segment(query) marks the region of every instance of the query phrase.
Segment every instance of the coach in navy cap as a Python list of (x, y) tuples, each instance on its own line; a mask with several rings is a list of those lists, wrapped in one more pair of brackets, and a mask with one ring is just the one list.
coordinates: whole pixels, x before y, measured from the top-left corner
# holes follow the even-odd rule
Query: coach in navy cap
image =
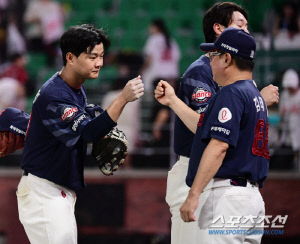
[(200, 49), (207, 52), (213, 52), (218, 51), (220, 49), (233, 55), (236, 56), (246, 59), (253, 60), (256, 49), (256, 44), (254, 38), (248, 33), (241, 29), (232, 28), (228, 28), (223, 31), (219, 37), (215, 42), (216, 43), (203, 43), (200, 45)]
[(197, 221), (199, 228), (197, 232), (197, 241), (204, 243), (260, 243), (262, 235), (255, 235), (250, 232), (253, 230), (263, 230), (247, 220), (240, 235), (210, 235), (210, 229), (217, 226), (211, 226), (217, 216), (224, 216), (225, 227), (232, 220), (229, 216), (252, 216), (263, 217), (265, 212), (264, 202), (259, 190), (263, 185), (268, 173), (270, 154), (268, 144), (268, 126), (267, 107), (252, 78), (253, 62), (256, 46), (254, 39), (251, 35), (242, 30), (233, 28), (226, 28), (214, 43), (201, 44), (200, 49), (209, 52), (211, 66), (214, 80), (223, 88), (211, 99), (202, 122), (198, 124), (193, 143), (186, 180), (187, 185), (191, 187), (187, 198), (180, 210), (182, 219), (186, 222)]
[[(210, 64), (212, 68), (213, 80), (223, 87), (232, 83), (237, 80), (246, 79), (252, 79), (252, 73), (254, 66), (253, 60), (256, 49), (256, 44), (254, 38), (248, 33), (243, 30), (235, 28), (226, 28), (214, 43), (202, 43), (199, 48), (204, 51), (209, 52)], [(246, 77), (242, 77), (231, 75), (237, 72), (240, 73), (240, 70), (244, 76), (248, 72)], [(236, 80), (229, 80), (225, 78), (228, 74), (231, 78), (235, 77)], [(232, 72), (235, 66), (239, 71)], [(215, 58), (213, 57), (218, 55), (219, 59)]]

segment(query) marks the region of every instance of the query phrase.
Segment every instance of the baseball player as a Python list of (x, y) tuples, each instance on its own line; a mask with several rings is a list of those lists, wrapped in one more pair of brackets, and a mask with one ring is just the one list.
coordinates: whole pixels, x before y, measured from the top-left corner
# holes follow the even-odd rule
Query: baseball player
[[(222, 88), (211, 101), (205, 115), (202, 124), (198, 126), (192, 148), (186, 183), (191, 187), (187, 198), (180, 210), (182, 219), (186, 222), (198, 220), (199, 236), (196, 237), (201, 239), (201, 243), (260, 243), (262, 235), (252, 234), (248, 230), (252, 231), (257, 228), (250, 220), (245, 222), (243, 228), (236, 228), (242, 231), (236, 235), (210, 235), (208, 230), (213, 220), (219, 216), (224, 217), (226, 223), (232, 222), (232, 216), (255, 216), (260, 217), (265, 215), (264, 203), (259, 190), (263, 185), (268, 173), (270, 155), (268, 145), (268, 124), (267, 107), (252, 78), (252, 71), (254, 67), (253, 59), (256, 49), (256, 44), (254, 38), (243, 30), (232, 28), (226, 28), (214, 43), (204, 43), (199, 46), (204, 51), (209, 52), (211, 63), (213, 78)], [(199, 204), (201, 211), (195, 214)]]
[[(185, 182), (194, 134), (197, 128), (197, 123), (201, 124), (208, 104), (219, 90), (219, 85), (214, 81), (210, 65), (210, 61), (208, 55), (203, 55), (191, 65), (183, 75), (178, 94), (176, 98), (173, 88), (166, 82), (162, 81), (155, 91), (155, 96), (160, 103), (171, 107), (176, 114), (174, 133), (174, 152), (178, 155), (179, 159), (168, 174), (166, 201), (169, 204), (172, 217), (171, 240), (172, 244), (189, 243), (198, 243), (197, 236), (198, 222), (184, 223), (180, 217), (180, 208), (188, 195), (190, 189)], [(247, 12), (240, 6), (231, 2), (215, 3), (206, 13), (203, 20), (203, 29), (206, 42), (214, 42), (226, 27), (234, 27), (243, 29), (247, 32)], [(278, 102), (279, 98), (278, 88), (271, 85), (262, 89), (261, 93), (265, 101), (268, 106)]]
[(94, 118), (87, 112), (86, 93), (83, 85), (86, 79), (96, 79), (103, 64), (104, 51), (110, 46), (110, 40), (101, 29), (86, 24), (71, 27), (61, 36), (60, 43), (64, 65), (61, 71), (53, 75), (41, 88), (38, 92), (33, 103), (30, 120), (26, 134), (25, 144), (21, 162), (21, 166), (24, 172), (17, 190), (19, 217), (22, 224), (31, 243), (36, 244), (45, 243), (66, 244), (77, 243), (77, 230), (74, 212), (74, 207), (76, 200), (76, 192), (84, 189), (85, 185), (83, 175), (83, 170), (88, 142), (93, 142), (105, 136), (114, 127), (125, 105), (137, 99), (143, 95), (143, 84), (140, 76), (128, 82), (122, 91), (106, 110)]

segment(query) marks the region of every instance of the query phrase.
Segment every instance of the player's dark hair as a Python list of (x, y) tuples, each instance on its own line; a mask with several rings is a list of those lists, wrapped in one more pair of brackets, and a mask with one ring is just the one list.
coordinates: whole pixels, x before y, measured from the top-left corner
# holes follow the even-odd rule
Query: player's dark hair
[(152, 19), (151, 25), (152, 25), (156, 26), (163, 35), (164, 35), (166, 44), (167, 47), (170, 48), (170, 35), (164, 21), (161, 19), (154, 19), (153, 21)]
[(240, 12), (248, 21), (248, 15), (245, 9), (235, 3), (231, 2), (218, 2), (220, 3), (215, 3), (205, 14), (203, 20), (203, 30), (205, 38), (205, 42), (208, 43), (214, 43), (217, 38), (216, 34), (213, 28), (214, 24), (218, 23), (226, 27), (226, 28), (231, 24), (233, 11), (234, 12), (236, 11)]
[(236, 66), (237, 66), (239, 70), (244, 71), (248, 71), (252, 72), (254, 68), (255, 64), (253, 60), (245, 59), (237, 56), (233, 56), (232, 54), (233, 59), (235, 60)]
[(64, 67), (67, 64), (66, 55), (69, 52), (73, 54), (77, 57), (83, 52), (89, 54), (93, 50), (96, 45), (103, 44), (105, 51), (109, 48), (110, 44), (110, 40), (102, 28), (98, 29), (92, 25), (87, 24), (72, 26), (64, 33), (60, 39), (60, 46), (62, 53)]
[[(247, 59), (237, 56), (230, 54), (232, 58), (235, 62), (236, 65), (240, 71), (248, 71), (252, 72), (254, 68), (255, 64), (253, 60)], [(218, 52), (223, 54), (227, 53), (224, 50), (218, 49)]]

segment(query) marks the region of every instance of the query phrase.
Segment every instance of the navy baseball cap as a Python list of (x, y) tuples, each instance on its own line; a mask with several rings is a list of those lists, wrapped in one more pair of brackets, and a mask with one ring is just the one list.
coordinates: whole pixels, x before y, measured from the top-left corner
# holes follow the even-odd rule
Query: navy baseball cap
[(25, 137), (28, 123), (29, 121), (30, 115), (19, 109), (13, 108), (7, 108), (1, 112), (0, 115), (0, 131), (10, 131), (14, 133), (23, 137)]
[(234, 28), (230, 27), (230, 28), (225, 29), (214, 43), (204, 43), (200, 44), (200, 49), (207, 52), (214, 51), (218, 49), (221, 49), (235, 56), (239, 56), (245, 59), (253, 60), (256, 49), (256, 44), (254, 38), (248, 33), (241, 29)]

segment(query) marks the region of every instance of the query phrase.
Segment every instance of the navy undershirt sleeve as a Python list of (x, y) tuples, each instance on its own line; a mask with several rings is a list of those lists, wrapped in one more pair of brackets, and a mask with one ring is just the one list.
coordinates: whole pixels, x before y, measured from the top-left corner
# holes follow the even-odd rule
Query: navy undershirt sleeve
[(83, 139), (88, 142), (94, 142), (102, 138), (110, 132), (117, 124), (111, 119), (106, 110), (98, 116), (93, 119), (86, 124), (81, 134)]

